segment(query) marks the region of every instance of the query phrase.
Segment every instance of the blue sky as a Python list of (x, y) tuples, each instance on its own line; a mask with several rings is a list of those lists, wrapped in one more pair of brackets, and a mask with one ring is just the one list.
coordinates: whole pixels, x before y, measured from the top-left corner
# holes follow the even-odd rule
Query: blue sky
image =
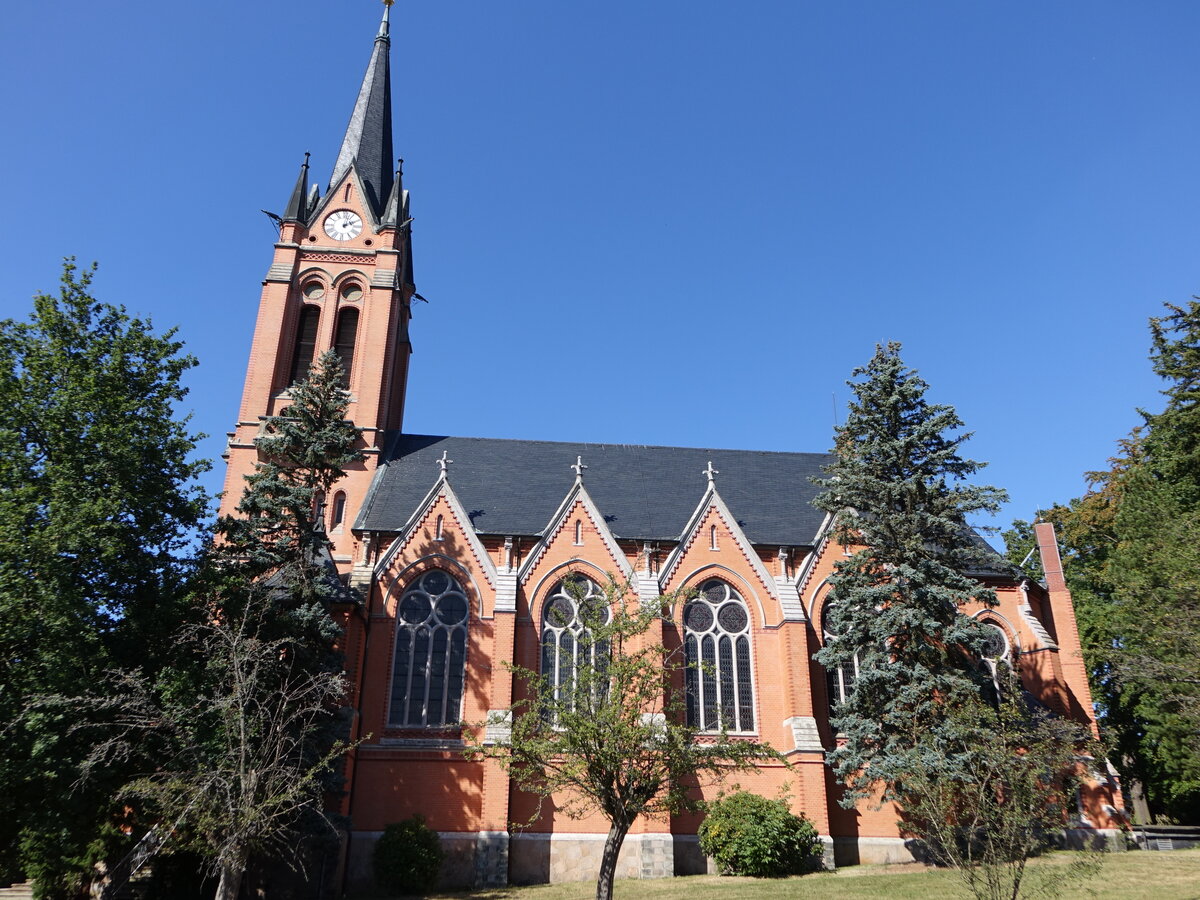
[[(998, 525), (1084, 491), (1083, 472), (1102, 466), (1143, 409), (1161, 404), (1147, 360), (1147, 317), (1200, 291), (1200, 123), (1195, 49), (1200, 3), (750, 2), (399, 1), (392, 14), (396, 139), (413, 202), (416, 281), (430, 305), (417, 305), (406, 426), (411, 432), (782, 450), (825, 450), (850, 393), (843, 382), (882, 340), (903, 341), (905, 358), (975, 431), (969, 454), (991, 464), (983, 476), (1013, 495)], [(1, 167), (8, 180), (0, 241), (5, 277), (0, 316), (26, 316), (33, 292), (56, 287), (61, 256), (101, 262), (95, 293), (179, 331), (198, 359), (187, 404), (215, 459), (233, 422), (274, 229), (259, 209), (282, 211), (304, 150), (327, 179), (367, 59), (381, 7), (371, 0), (214, 0), (201, 4), (64, 0), (8, 8), (0, 37)]]

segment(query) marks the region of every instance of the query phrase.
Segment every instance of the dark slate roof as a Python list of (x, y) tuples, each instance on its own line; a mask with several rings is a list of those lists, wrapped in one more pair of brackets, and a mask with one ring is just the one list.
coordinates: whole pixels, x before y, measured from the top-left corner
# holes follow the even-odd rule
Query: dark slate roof
[(393, 166), (392, 119), (389, 56), (390, 41), (389, 34), (388, 7), (385, 7), (384, 16), (362, 84), (332, 174), (329, 189), (333, 188), (354, 163), (376, 216), (380, 214), (391, 192), (393, 181)]
[(404, 526), (435, 483), (440, 472), (436, 463), (445, 451), (451, 461), (448, 480), (470, 516), (479, 534), (534, 535), (545, 529), (575, 481), (571, 466), (580, 455), (585, 465), (584, 484), (616, 537), (643, 540), (678, 540), (708, 487), (703, 471), (710, 460), (718, 472), (715, 485), (747, 536), (754, 543), (811, 547), (825, 515), (810, 503), (819, 490), (811, 480), (829, 460), (828, 454), (534, 441), (394, 434), (354, 528), (372, 531), (398, 531)]

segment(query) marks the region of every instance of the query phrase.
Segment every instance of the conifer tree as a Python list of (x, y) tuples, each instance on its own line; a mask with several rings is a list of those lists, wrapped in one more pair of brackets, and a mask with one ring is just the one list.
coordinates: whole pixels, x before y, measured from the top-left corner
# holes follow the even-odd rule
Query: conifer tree
[[(291, 387), (291, 405), (264, 423), (264, 432), (257, 442), (259, 457), (255, 472), (249, 475), (235, 515), (222, 518), (217, 525), (218, 543), (213, 552), (214, 570), (222, 574), (227, 584), (259, 582), (274, 591), (279, 617), (279, 637), (301, 640), (313, 653), (329, 653), (338, 634), (326, 607), (342, 591), (335, 573), (328, 564), (323, 519), (324, 499), (348, 467), (362, 460), (357, 429), (345, 417), (348, 395), (343, 386), (343, 368), (337, 354), (330, 350), (318, 358), (307, 377)], [(226, 593), (226, 602), (234, 602), (236, 591)]]
[(902, 799), (904, 775), (929, 748), (927, 738), (945, 722), (948, 709), (978, 697), (983, 682), (974, 661), (982, 654), (984, 632), (959, 609), (971, 600), (994, 604), (994, 594), (972, 577), (988, 554), (967, 524), (971, 514), (996, 511), (1005, 494), (997, 488), (964, 483), (983, 466), (958, 453), (970, 434), (954, 434), (963, 424), (951, 407), (926, 402), (927, 384), (901, 362), (899, 343), (877, 347), (871, 362), (854, 371), (853, 399), (845, 424), (837, 428), (834, 456), (816, 504), (834, 516), (833, 535), (854, 554), (836, 564), (825, 623), (834, 636), (816, 656), (824, 666), (858, 669), (852, 693), (833, 709), (832, 724), (847, 739), (831, 755), (831, 763), (847, 787), (846, 805), (882, 786), (888, 799)]

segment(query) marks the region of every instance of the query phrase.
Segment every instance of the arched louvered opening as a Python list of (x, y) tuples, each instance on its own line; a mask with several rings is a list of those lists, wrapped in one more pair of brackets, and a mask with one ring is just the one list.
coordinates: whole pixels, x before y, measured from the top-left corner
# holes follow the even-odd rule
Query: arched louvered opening
[(353, 362), (359, 317), (359, 309), (348, 308), (342, 310), (339, 314), (337, 324), (334, 349), (341, 362), (343, 369), (342, 387), (348, 387)]
[(392, 727), (434, 727), (454, 724), (460, 722), (465, 673), (465, 660), (469, 605), (465, 592), (452, 576), (441, 570), (430, 570), (411, 583), (400, 599), (396, 628), (396, 647), (393, 669), (389, 722)]
[(687, 724), (702, 731), (754, 732), (755, 728), (754, 699), (751, 658), (749, 609), (735, 589), (719, 579), (710, 579), (702, 584), (698, 594), (683, 609)]
[(320, 315), (320, 308), (307, 304), (302, 306), (297, 326), (289, 382), (289, 386), (307, 377), (314, 358), (315, 353)]

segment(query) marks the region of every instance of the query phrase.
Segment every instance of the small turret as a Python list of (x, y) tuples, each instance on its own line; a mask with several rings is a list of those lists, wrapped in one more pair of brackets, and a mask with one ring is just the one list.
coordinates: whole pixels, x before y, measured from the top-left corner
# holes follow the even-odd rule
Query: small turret
[(301, 223), (305, 222), (310, 208), (308, 202), (308, 176), (310, 155), (307, 151), (297, 180), (283, 217), (283, 221)]

